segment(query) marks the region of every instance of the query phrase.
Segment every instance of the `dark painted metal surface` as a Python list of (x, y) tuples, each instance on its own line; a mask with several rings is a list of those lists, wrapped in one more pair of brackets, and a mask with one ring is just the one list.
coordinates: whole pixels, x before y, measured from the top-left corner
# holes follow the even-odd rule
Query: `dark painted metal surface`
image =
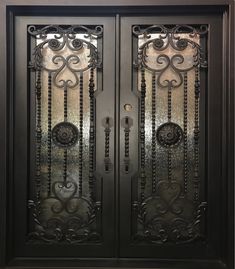
[[(120, 107), (122, 108), (125, 103), (131, 103), (133, 107), (138, 107), (138, 98), (133, 94), (131, 89), (136, 89), (136, 85), (132, 86), (132, 58), (129, 51), (135, 50), (135, 42), (132, 43), (129, 34), (133, 25), (145, 25), (161, 24), (168, 23), (169, 25), (190, 23), (195, 24), (206, 24), (210, 26), (209, 41), (207, 44), (208, 52), (208, 71), (207, 76), (202, 70), (201, 77), (201, 85), (205, 95), (201, 96), (205, 107), (204, 109), (201, 103), (200, 108), (206, 119), (201, 122), (202, 129), (201, 138), (205, 133), (205, 148), (201, 145), (202, 152), (205, 152), (204, 156), (205, 164), (200, 162), (201, 169), (205, 171), (205, 178), (203, 181), (207, 188), (203, 191), (208, 203), (208, 217), (206, 218), (207, 226), (206, 232), (207, 238), (205, 243), (196, 242), (191, 244), (172, 246), (167, 245), (159, 247), (147, 244), (137, 245), (131, 241), (131, 230), (124, 227), (136, 226), (130, 219), (132, 210), (130, 206), (131, 198), (128, 194), (131, 192), (134, 197), (136, 197), (135, 190), (136, 186), (133, 182), (136, 176), (135, 173), (141, 163), (136, 162), (136, 156), (138, 156), (138, 149), (133, 145), (138, 143), (138, 130), (134, 123), (132, 130), (132, 137), (129, 139), (134, 143), (130, 145), (130, 159), (135, 160), (133, 164), (133, 173), (126, 175), (123, 174), (120, 178), (120, 191), (123, 195), (120, 204), (121, 215), (120, 230), (121, 246), (120, 250), (122, 255), (141, 257), (151, 257), (155, 255), (167, 259), (171, 256), (171, 258), (177, 258), (183, 253), (184, 257), (201, 257), (215, 259), (221, 250), (221, 243), (224, 240), (226, 232), (223, 228), (222, 221), (225, 217), (222, 204), (226, 202), (226, 196), (222, 195), (221, 191), (223, 187), (223, 183), (218, 175), (221, 174), (222, 165), (221, 150), (222, 129), (216, 129), (216, 124), (222, 127), (221, 115), (222, 111), (222, 103), (218, 103), (221, 98), (222, 77), (218, 79), (217, 84), (214, 79), (215, 74), (222, 74), (222, 67), (218, 64), (221, 60), (217, 53), (217, 49), (222, 48), (222, 43), (217, 43), (216, 47), (213, 45), (222, 33), (222, 25), (220, 19), (212, 16), (203, 17), (192, 16), (190, 17), (171, 17), (163, 18), (143, 17), (121, 18), (121, 45), (123, 54), (121, 56), (121, 66), (126, 66), (125, 72), (122, 68), (120, 83), (121, 96)], [(134, 122), (138, 121), (138, 114), (136, 110), (128, 115), (132, 117)], [(122, 118), (126, 115), (125, 111), (121, 110), (120, 115)], [(144, 80), (142, 80), (141, 88), (145, 86)], [(215, 198), (220, 196), (222, 200), (219, 201)], [(208, 83), (203, 86), (208, 78)], [(205, 127), (202, 126), (205, 121)], [(122, 157), (122, 149), (120, 148)]]
[[(55, 248), (24, 246), (27, 225), (26, 198), (26, 177), (29, 148), (24, 145), (28, 145), (27, 130), (28, 110), (27, 105), (30, 101), (28, 97), (26, 72), (27, 64), (26, 40), (18, 35), (16, 52), (20, 47), (21, 55), (16, 56), (16, 61), (21, 64), (16, 66), (17, 73), (13, 69), (13, 47), (9, 46), (9, 70), (8, 94), (10, 107), (8, 116), (2, 112), (3, 119), (1, 123), (14, 127), (9, 129), (9, 143), (14, 136), (12, 131), (19, 131), (14, 137), (14, 143), (9, 144), (8, 173), (10, 180), (8, 180), (8, 193), (5, 188), (4, 174), (1, 181), (3, 211), (1, 226), (1, 264), (48, 267), (53, 266), (107, 266), (133, 267), (190, 268), (233, 268), (232, 254), (233, 242), (232, 238), (233, 230), (233, 222), (230, 217), (233, 213), (232, 199), (233, 173), (233, 128), (233, 117), (231, 113), (233, 109), (233, 74), (233, 61), (229, 60), (232, 54), (231, 49), (233, 42), (229, 43), (228, 31), (229, 25), (228, 17), (233, 23), (232, 17), (233, 11), (231, 6), (229, 12), (225, 11), (223, 29), (221, 16), (201, 17), (192, 17), (178, 18), (170, 16), (164, 19), (160, 19), (161, 23), (209, 24), (211, 32), (209, 46), (210, 62), (208, 78), (209, 84), (205, 102), (208, 123), (205, 129), (207, 149), (204, 160), (208, 164), (205, 168), (209, 181), (207, 188), (208, 192), (208, 201), (211, 205), (208, 216), (208, 245), (193, 244), (187, 246), (163, 247), (153, 248), (148, 245), (139, 247), (131, 244), (129, 240), (130, 224), (130, 182), (131, 173), (123, 174), (121, 167), (123, 163), (122, 155), (126, 157), (129, 149), (130, 160), (135, 160), (134, 156), (138, 156), (135, 145), (137, 140), (137, 119), (134, 111), (124, 112), (123, 108), (126, 103), (131, 104), (133, 108), (137, 107), (137, 99), (128, 94), (131, 88), (130, 80), (131, 74), (131, 34), (124, 31), (124, 23), (127, 29), (133, 24), (158, 23), (159, 19), (155, 18), (121, 18), (120, 52), (118, 46), (118, 32), (116, 42), (114, 36), (110, 37), (110, 48), (105, 56), (114, 63), (115, 52), (112, 48), (116, 49), (116, 68), (119, 69), (119, 54), (121, 59), (120, 108), (116, 102), (116, 115), (112, 114), (116, 128), (116, 143), (112, 140), (114, 136), (111, 131), (111, 140), (104, 136), (104, 127), (101, 121), (113, 113), (101, 110), (99, 114), (100, 131), (96, 134), (100, 136), (102, 145), (106, 144), (106, 148), (100, 147), (101, 157), (98, 166), (104, 172), (104, 152), (107, 159), (107, 152), (111, 158), (116, 154), (114, 161), (114, 170), (104, 174), (103, 180), (109, 182), (110, 178), (114, 178), (113, 171), (115, 171), (116, 186), (106, 184), (104, 188), (104, 194), (107, 193), (108, 206), (103, 213), (110, 225), (105, 228), (106, 237), (110, 245), (104, 246), (103, 251), (98, 250), (103, 246), (90, 246), (74, 249), (55, 247)], [(133, 120), (129, 137), (125, 134), (123, 126), (116, 121), (127, 116)], [(23, 27), (21, 33), (25, 31), (27, 24), (41, 23), (45, 25), (48, 18), (32, 18), (22, 18)], [(6, 219), (4, 215), (6, 192), (9, 196), (8, 204), (8, 240), (4, 240)], [(114, 93), (114, 70), (110, 64), (106, 71), (110, 68), (111, 79), (103, 81), (106, 88), (112, 88)], [(107, 22), (107, 36), (115, 33), (114, 20)], [(104, 23), (105, 18), (97, 19), (88, 18), (89, 24)], [(117, 75), (116, 80), (116, 97), (119, 97), (119, 79)], [(14, 160), (21, 163), (12, 169), (13, 151), (14, 144)], [(114, 151), (114, 145), (118, 145), (120, 140), (120, 166), (118, 150)], [(63, 19), (63, 24), (72, 24), (73, 19)], [(5, 18), (5, 4), (3, 5), (1, 20)], [(107, 100), (114, 99), (114, 94), (106, 92), (112, 96), (106, 96)], [(219, 58), (215, 50), (223, 51), (223, 55)], [(3, 97), (1, 109), (6, 112), (4, 105), (6, 103)], [(223, 14), (224, 9), (217, 8), (216, 13)], [(137, 167), (135, 162), (130, 166), (133, 172)], [(49, 19), (50, 23), (57, 23), (57, 18)], [(3, 62), (3, 75), (5, 68), (4, 59), (5, 53), (1, 58)], [(19, 181), (13, 181), (12, 170)], [(120, 192), (119, 187), (118, 167), (120, 168)], [(116, 193), (116, 204), (114, 208), (114, 188)], [(13, 23), (9, 19), (9, 29), (13, 30), (12, 27)], [(105, 257), (119, 257), (120, 255), (126, 258), (112, 258), (102, 259)], [(117, 231), (120, 233), (120, 249), (117, 241), (119, 237)], [(119, 230), (117, 225), (119, 217), (121, 221)], [(116, 29), (119, 30), (119, 22), (116, 20)], [(200, 77), (206, 80), (206, 76), (203, 72)], [(12, 8), (16, 11), (20, 13), (20, 8)], [(208, 8), (206, 12), (211, 13), (213, 9)], [(107, 9), (106, 14), (115, 12)], [(191, 263), (187, 257), (191, 259), (194, 254), (194, 259)], [(3, 165), (7, 155), (3, 155)], [(117, 207), (120, 200), (120, 213)], [(1, 88), (5, 89), (3, 79)], [(13, 82), (14, 73), (17, 83)], [(214, 2), (214, 5), (226, 3)], [(5, 253), (7, 253), (7, 262), (5, 262)], [(131, 14), (131, 10), (126, 11), (124, 7), (124, 11)], [(153, 13), (152, 9), (145, 12)], [(14, 37), (9, 34), (12, 42)], [(221, 39), (222, 35), (224, 37), (222, 45)], [(107, 144), (111, 151), (107, 151)], [(223, 174), (223, 181), (219, 176)], [(2, 147), (2, 150), (5, 146), (5, 140)], [(18, 19), (16, 25), (20, 26)], [(121, 139), (119, 140), (119, 127)], [(29, 14), (33, 9), (28, 9)], [(5, 35), (3, 30), (0, 35)], [(15, 192), (10, 192), (15, 187)], [(164, 258), (165, 262), (158, 259)], [(0, 94), (6, 94), (2, 90)], [(14, 110), (14, 122), (12, 116)], [(15, 206), (11, 203), (15, 200)], [(157, 255), (157, 259), (151, 259)], [(92, 258), (86, 259), (87, 255)], [(79, 254), (82, 259), (77, 258)], [(40, 12), (44, 12), (42, 7)], [(85, 9), (88, 14), (89, 9)], [(114, 214), (116, 219), (114, 224)], [(15, 230), (15, 234), (10, 232)], [(101, 259), (96, 259), (99, 255)]]
[[(96, 207), (101, 198), (102, 206), (99, 211), (102, 216), (97, 216), (97, 223), (105, 223), (105, 226), (100, 224), (97, 228), (102, 237), (98, 242), (84, 242), (83, 246), (77, 247), (67, 246), (68, 252), (64, 251), (63, 246), (55, 245), (51, 246), (32, 244), (25, 239), (25, 233), (28, 233), (28, 213), (27, 208), (23, 209), (28, 195), (28, 182), (32, 182), (31, 178), (34, 178), (35, 171), (40, 163), (34, 165), (34, 159), (33, 157), (35, 153), (31, 152), (31, 158), (27, 157), (27, 149), (25, 145), (29, 143), (29, 133), (31, 137), (31, 147), (34, 148), (35, 141), (34, 136), (35, 129), (41, 131), (37, 123), (41, 121), (37, 115), (35, 125), (34, 111), (37, 110), (37, 114), (40, 115), (40, 110), (38, 113), (38, 101), (36, 107), (29, 105), (28, 101), (35, 98), (33, 91), (34, 85), (34, 72), (29, 73), (27, 70), (27, 49), (20, 52), (16, 50), (16, 79), (18, 86), (18, 90), (15, 95), (15, 117), (16, 121), (15, 130), (15, 135), (20, 141), (15, 143), (15, 153), (20, 152), (26, 156), (22, 159), (18, 158), (15, 159), (15, 201), (19, 200), (20, 202), (15, 203), (15, 208), (19, 206), (18, 216), (13, 216), (14, 221), (18, 218), (24, 218), (24, 220), (17, 225), (13, 225), (14, 234), (12, 240), (15, 242), (13, 250), (24, 256), (30, 253), (34, 256), (40, 255), (51, 256), (59, 254), (62, 256), (95, 256), (108, 257), (113, 255), (114, 248), (113, 229), (107, 229), (114, 226), (114, 200), (112, 194), (114, 190), (113, 185), (113, 170), (108, 174), (104, 172), (102, 159), (98, 156), (102, 156), (104, 151), (104, 133), (102, 123), (104, 117), (109, 116), (114, 118), (114, 110), (113, 103), (106, 101), (114, 99), (114, 66), (110, 66), (110, 60), (115, 58), (114, 47), (114, 39), (111, 31), (114, 26), (114, 20), (111, 18), (101, 19), (95, 18), (89, 19), (82, 18), (83, 24), (104, 25), (104, 32), (103, 49), (110, 52), (103, 56), (103, 69), (97, 74), (100, 85), (97, 86), (96, 99), (96, 110), (91, 106), (92, 112), (89, 119), (94, 118), (93, 113), (95, 113), (96, 139), (97, 144), (95, 153), (96, 167), (96, 190), (93, 186), (93, 166), (92, 159), (89, 160), (89, 170), (89, 185), (90, 195), (91, 199), (98, 199), (92, 203), (83, 197), (78, 198), (78, 204), (88, 203), (89, 215), (93, 219), (94, 209), (92, 204)], [(40, 211), (34, 206), (33, 214), (37, 229), (30, 237), (33, 241), (37, 238), (49, 243), (58, 242), (72, 232), (70, 227), (66, 232), (66, 224), (63, 228), (56, 220), (57, 227), (51, 235), (48, 224), (43, 228), (39, 218)], [(27, 47), (27, 34), (22, 35), (20, 34), (27, 25), (41, 24), (45, 22), (45, 18), (19, 18), (17, 21), (17, 30), (16, 38), (17, 42), (23, 46)], [(56, 206), (52, 205), (53, 215), (58, 214), (65, 208), (68, 214), (73, 209), (69, 205), (70, 201), (61, 199), (60, 194), (57, 194), (59, 178), (53, 183), (51, 183), (51, 194), (49, 194), (50, 199), (59, 199)], [(73, 197), (71, 201), (75, 199), (75, 191), (78, 190), (80, 197), (82, 184), (79, 178), (79, 187), (73, 183), (67, 180), (67, 162), (63, 164), (64, 174), (64, 182), (67, 188), (70, 184), (73, 189)], [(114, 147), (113, 144), (114, 132), (110, 133), (110, 148), (109, 155), (113, 164)], [(83, 146), (81, 143), (82, 129), (80, 124), (79, 131), (80, 140), (78, 142), (80, 152), (79, 155), (81, 161), (82, 155), (80, 155)], [(63, 24), (79, 24), (78, 19), (73, 19), (67, 18)], [(31, 90), (26, 90), (27, 74), (31, 74), (32, 79), (30, 85)], [(40, 203), (41, 199), (37, 195), (37, 188), (35, 193), (35, 187), (31, 186), (30, 197), (34, 192)], [(47, 18), (47, 24), (52, 24), (55, 19)], [(84, 222), (84, 235), (89, 234)], [(24, 109), (20, 113), (21, 102), (24, 102)], [(92, 139), (93, 135), (91, 132), (89, 142), (94, 143)], [(60, 146), (61, 150), (67, 152), (67, 148)], [(93, 158), (93, 151), (89, 153), (89, 158)], [(78, 164), (79, 172), (82, 167), (80, 161)], [(80, 82), (80, 101), (82, 90)], [(92, 90), (90, 82), (88, 90)], [(78, 236), (72, 235), (73, 240)], [(52, 128), (52, 135), (56, 132)], [(53, 221), (55, 226), (54, 218), (48, 221)], [(91, 218), (87, 223), (92, 223)], [(90, 91), (90, 97), (94, 96)], [(25, 124), (19, 124), (22, 120)], [(30, 160), (31, 166), (26, 160)], [(18, 233), (19, 227), (22, 232)], [(91, 66), (94, 59), (92, 57)], [(67, 108), (63, 110), (67, 113)], [(29, 119), (28, 115), (33, 115)], [(31, 126), (28, 130), (26, 126)], [(36, 80), (36, 86), (39, 84)], [(103, 81), (101, 85), (101, 77)], [(99, 87), (103, 84), (103, 88)], [(56, 124), (54, 128), (58, 128)], [(33, 201), (33, 205), (37, 202)]]

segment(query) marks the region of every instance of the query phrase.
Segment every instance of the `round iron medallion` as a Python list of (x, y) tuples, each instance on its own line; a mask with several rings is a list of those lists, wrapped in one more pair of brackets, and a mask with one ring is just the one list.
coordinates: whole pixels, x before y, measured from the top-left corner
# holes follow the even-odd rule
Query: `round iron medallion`
[(162, 146), (168, 148), (173, 147), (177, 147), (180, 143), (182, 140), (183, 136), (183, 132), (181, 128), (178, 124), (170, 122), (169, 123), (165, 123), (159, 126), (159, 127), (156, 134), (158, 143)]
[(78, 50), (80, 50), (83, 46), (83, 42), (79, 39), (74, 39), (72, 42), (73, 47), (77, 49)]
[(60, 42), (56, 39), (50, 39), (48, 43), (49, 47), (53, 50), (54, 49), (58, 49), (60, 46)]
[(188, 44), (188, 41), (185, 39), (179, 39), (176, 43), (177, 47), (182, 50), (185, 50), (183, 49), (187, 48)]
[(53, 130), (52, 131), (52, 138), (54, 143), (58, 146), (63, 148), (70, 147), (74, 146), (77, 142), (79, 137), (79, 132), (76, 126), (73, 124), (69, 122), (61, 122), (54, 126)]
[(155, 39), (153, 42), (153, 48), (157, 50), (163, 47), (164, 43), (164, 41), (162, 39), (158, 38), (159, 39)]

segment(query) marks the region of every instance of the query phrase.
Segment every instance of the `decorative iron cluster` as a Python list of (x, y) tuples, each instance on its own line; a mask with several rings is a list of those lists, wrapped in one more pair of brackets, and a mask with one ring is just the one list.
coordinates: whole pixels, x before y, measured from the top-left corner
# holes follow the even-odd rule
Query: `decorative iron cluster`
[[(200, 80), (200, 69), (207, 67), (206, 55), (201, 47), (200, 42), (196, 42), (194, 38), (201, 38), (206, 35), (208, 30), (206, 25), (195, 27), (188, 25), (159, 25), (145, 26), (135, 25), (133, 29), (133, 35), (144, 41), (138, 47), (138, 53), (134, 65), (139, 73), (139, 159), (140, 164), (138, 181), (140, 185), (138, 197), (132, 202), (138, 229), (132, 234), (135, 241), (146, 241), (157, 244), (168, 243), (184, 243), (193, 241), (202, 237), (201, 231), (202, 219), (206, 206), (206, 202), (200, 200), (199, 141), (199, 135), (200, 131), (199, 124)], [(194, 74), (195, 80), (194, 85), (195, 93), (193, 142), (194, 155), (188, 153), (188, 131), (188, 73)], [(146, 171), (146, 156), (145, 142), (146, 130), (145, 126), (146, 106), (145, 99), (151, 88), (151, 94), (147, 97), (152, 99), (151, 116), (151, 134), (151, 177)], [(175, 91), (181, 91), (183, 87), (183, 126), (179, 123), (172, 121), (172, 99)], [(167, 91), (167, 120), (156, 127), (157, 111), (156, 97), (158, 91)], [(158, 155), (157, 147), (161, 148), (166, 155), (167, 175), (163, 178), (159, 178), (157, 172), (157, 159)], [(174, 156), (175, 152), (183, 152), (183, 162), (175, 164)], [(152, 75), (152, 86), (146, 84), (146, 73)], [(189, 170), (189, 158), (193, 158), (193, 177)], [(177, 165), (178, 171), (182, 166), (183, 178), (177, 178), (179, 173), (174, 173)], [(150, 193), (148, 185), (150, 180), (152, 188)], [(190, 181), (190, 192), (189, 189), (189, 179)], [(145, 90), (149, 87), (148, 92)], [(191, 57), (191, 61), (187, 59)]]
[[(94, 90), (95, 92), (94, 70), (101, 67), (101, 60), (97, 48), (91, 41), (102, 37), (103, 30), (102, 26), (87, 27), (82, 25), (68, 26), (49, 25), (44, 27), (36, 26), (28, 26), (28, 33), (33, 37), (41, 41), (35, 46), (34, 51), (33, 58), (28, 67), (36, 72), (36, 131), (36, 147), (35, 196), (34, 200), (29, 200), (29, 207), (33, 209), (33, 218), (35, 225), (35, 230), (29, 234), (29, 238), (36, 242), (56, 243), (60, 242), (75, 243), (80, 243), (90, 241), (98, 242), (101, 238), (99, 232), (95, 230), (97, 217), (101, 204), (96, 198), (94, 169), (95, 165), (95, 109), (94, 105), (95, 101)], [(84, 100), (84, 80), (83, 76), (84, 72), (89, 72), (90, 125), (89, 138), (89, 177), (87, 180), (89, 187), (89, 194), (84, 194), (83, 187), (84, 183), (83, 152), (84, 148), (83, 144), (84, 112), (83, 106)], [(68, 93), (70, 89), (79, 90), (79, 124), (78, 128), (74, 123), (68, 121), (69, 114)], [(63, 98), (63, 121), (57, 123), (53, 126), (53, 112), (52, 108), (53, 92), (56, 90), (62, 90), (64, 95)], [(78, 162), (79, 178), (78, 183), (69, 176), (68, 172), (70, 148), (74, 146), (79, 140), (79, 158)], [(43, 72), (48, 74), (47, 123), (47, 132), (42, 130), (42, 83), (41, 78)], [(52, 154), (53, 149), (52, 142), (63, 154), (61, 168), (60, 178), (55, 178), (53, 173)], [(44, 190), (45, 188), (42, 174), (42, 141), (43, 131), (47, 136), (47, 182), (46, 184), (47, 194), (46, 198)], [(49, 49), (53, 52), (51, 61), (53, 68), (48, 67), (44, 58), (44, 51)], [(42, 214), (42, 206), (46, 206), (50, 205), (49, 217)], [(61, 79), (61, 74), (67, 69), (73, 77), (69, 79), (65, 78)], [(65, 47), (71, 52), (69, 55), (63, 54), (63, 50)], [(89, 51), (88, 56), (84, 51), (85, 49)], [(86, 64), (81, 62), (86, 58)], [(78, 38), (78, 36), (83, 36), (83, 38)], [(62, 212), (66, 212), (65, 216)]]
[(73, 146), (77, 143), (79, 137), (79, 133), (77, 127), (73, 124), (69, 122), (61, 122), (54, 126), (53, 130), (52, 131), (52, 138), (54, 143), (58, 146), (63, 148), (67, 148)]
[(157, 136), (158, 143), (162, 146), (168, 148), (177, 147), (182, 140), (183, 134), (183, 132), (181, 128), (178, 124), (170, 122), (167, 122), (158, 127), (156, 134)]

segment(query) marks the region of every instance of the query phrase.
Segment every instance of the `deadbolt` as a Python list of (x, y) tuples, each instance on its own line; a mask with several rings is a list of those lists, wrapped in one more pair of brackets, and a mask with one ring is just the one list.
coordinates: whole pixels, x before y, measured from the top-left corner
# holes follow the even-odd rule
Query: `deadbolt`
[(130, 104), (125, 104), (124, 107), (125, 111), (130, 112), (132, 109), (132, 105)]

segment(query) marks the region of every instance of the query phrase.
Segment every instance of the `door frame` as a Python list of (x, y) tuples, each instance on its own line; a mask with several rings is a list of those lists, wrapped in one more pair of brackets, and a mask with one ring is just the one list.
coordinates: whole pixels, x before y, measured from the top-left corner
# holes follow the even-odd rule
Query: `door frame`
[[(97, 16), (116, 14), (117, 21), (116, 26), (116, 44), (119, 45), (119, 26), (118, 19), (120, 15), (151, 15), (187, 13), (194, 14), (217, 14), (223, 18), (223, 85), (222, 89), (223, 99), (223, 113), (222, 117), (223, 123), (222, 153), (223, 165), (222, 178), (227, 178), (227, 185), (223, 191), (227, 197), (225, 227), (225, 235), (223, 243), (224, 251), (222, 256), (215, 261), (207, 261), (201, 262), (200, 260), (188, 262), (182, 260), (176, 264), (176, 261), (161, 261), (157, 264), (153, 261), (143, 261), (125, 259), (115, 263), (111, 260), (101, 261), (91, 259), (88, 261), (80, 259), (80, 263), (72, 263), (67, 266), (114, 266), (151, 267), (172, 268), (175, 264), (180, 268), (203, 268), (207, 269), (224, 268), (233, 269), (234, 263), (234, 161), (234, 28), (234, 0), (228, 0), (151, 0), (117, 0), (113, 1), (105, 0), (56, 0), (52, 1), (44, 0), (3, 0), (0, 4), (0, 50), (0, 72), (1, 76), (0, 85), (0, 128), (1, 132), (0, 139), (0, 210), (1, 214), (0, 221), (0, 268), (4, 268), (9, 267), (7, 253), (7, 213), (11, 211), (8, 205), (8, 201), (9, 187), (8, 182), (13, 172), (11, 168), (12, 161), (11, 156), (12, 149), (10, 133), (12, 118), (11, 108), (12, 104), (13, 75), (13, 49), (11, 41), (13, 37), (12, 31), (13, 27), (14, 17), (18, 15), (51, 15), (56, 16), (72, 14), (77, 16), (87, 14)], [(116, 76), (116, 88), (119, 89), (118, 51), (116, 52), (117, 71)], [(116, 125), (116, 132), (119, 133), (119, 122), (117, 118)], [(119, 103), (119, 95), (117, 90), (116, 93), (117, 102)], [(119, 144), (119, 136), (116, 134), (116, 143)], [(33, 264), (26, 262), (24, 266), (33, 266)], [(50, 268), (50, 263), (46, 262), (44, 265)], [(119, 158), (117, 150), (115, 158)], [(118, 176), (118, 166), (115, 174)], [(80, 8), (78, 12), (75, 7), (75, 6)], [(116, 116), (119, 112), (117, 108)], [(19, 260), (17, 264), (21, 264)]]

